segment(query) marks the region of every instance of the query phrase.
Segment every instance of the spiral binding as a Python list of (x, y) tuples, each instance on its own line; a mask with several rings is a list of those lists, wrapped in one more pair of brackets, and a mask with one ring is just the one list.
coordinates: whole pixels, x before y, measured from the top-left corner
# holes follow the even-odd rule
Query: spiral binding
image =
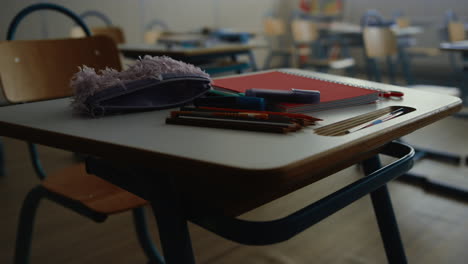
[(378, 91), (381, 91), (381, 89), (375, 88), (368, 86), (362, 85), (358, 85), (351, 82), (344, 82), (322, 78), (314, 76), (312, 76), (309, 74), (305, 72), (302, 74), (303, 73), (291, 72), (295, 70), (277, 70), (280, 72), (287, 74), (295, 75), (297, 76), (304, 77), (316, 80), (321, 81), (338, 84), (343, 85), (351, 86), (353, 87), (366, 89)]

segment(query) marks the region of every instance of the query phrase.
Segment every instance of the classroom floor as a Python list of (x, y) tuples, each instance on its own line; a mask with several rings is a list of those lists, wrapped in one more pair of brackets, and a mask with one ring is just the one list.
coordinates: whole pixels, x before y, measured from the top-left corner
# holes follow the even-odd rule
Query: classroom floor
[[(365, 197), (288, 241), (270, 246), (243, 246), (223, 239), (191, 224), (190, 230), (197, 262), (206, 264), (263, 263), (352, 263), (385, 263), (385, 256), (369, 196)], [(130, 212), (112, 216), (103, 223), (98, 224), (48, 201), (43, 201), (38, 212), (32, 248), (32, 263), (145, 263), (145, 258), (136, 240)], [(457, 201), (426, 193), (419, 188), (396, 181), (389, 184), (390, 191), (409, 263), (468, 263), (468, 203)], [(7, 176), (0, 178), (0, 208), (2, 208), (0, 244), (0, 263), (12, 263), (17, 220), (21, 204), (26, 194), (38, 181), (29, 162), (25, 143), (12, 139), (4, 138)], [(271, 219), (286, 215), (338, 188), (360, 177), (357, 167), (351, 167), (335, 175), (241, 216), (248, 219)], [(405, 138), (411, 143), (436, 147), (467, 156), (468, 139), (466, 135), (468, 121), (450, 117)], [(426, 161), (416, 163), (414, 170), (437, 178), (468, 187), (468, 169), (466, 165), (455, 166)], [(40, 147), (47, 171), (74, 162), (72, 153), (46, 147)], [(152, 231), (157, 238), (155, 223), (150, 222)]]

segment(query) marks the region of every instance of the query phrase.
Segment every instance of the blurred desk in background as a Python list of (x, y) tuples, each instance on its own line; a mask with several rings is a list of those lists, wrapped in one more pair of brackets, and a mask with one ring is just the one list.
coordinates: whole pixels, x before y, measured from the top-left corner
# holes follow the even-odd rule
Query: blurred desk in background
[[(125, 57), (137, 59), (137, 58), (145, 55), (158, 56), (168, 56), (176, 60), (179, 60), (196, 65), (207, 71), (208, 73), (213, 74), (230, 71), (241, 72), (245, 70), (249, 70), (256, 71), (257, 69), (255, 58), (253, 53), (253, 49), (266, 47), (266, 44), (235, 44), (222, 43), (212, 45), (193, 47), (184, 47), (179, 45), (169, 46), (162, 44), (157, 44), (153, 45), (145, 44), (123, 44), (119, 45), (119, 49)], [(239, 62), (238, 57), (247, 56), (247, 62)]]

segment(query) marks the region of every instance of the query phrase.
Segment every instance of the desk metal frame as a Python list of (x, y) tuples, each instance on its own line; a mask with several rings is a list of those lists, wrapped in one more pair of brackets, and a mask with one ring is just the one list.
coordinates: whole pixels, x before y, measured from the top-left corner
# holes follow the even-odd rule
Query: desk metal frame
[[(407, 171), (412, 167), (414, 151), (411, 147), (400, 143), (392, 142), (381, 149), (380, 153), (399, 159), (383, 168), (377, 155), (362, 162), (365, 177), (319, 200), (288, 216), (276, 220), (260, 222), (243, 220), (214, 213), (188, 216), (180, 196), (170, 175), (158, 175), (158, 180), (155, 185), (156, 190), (147, 190), (138, 194), (144, 196), (152, 193), (148, 198), (152, 203), (152, 207), (156, 218), (166, 263), (195, 263), (187, 224), (189, 220), (204, 228), (225, 238), (245, 245), (267, 245), (282, 242), (289, 239), (364, 196), (370, 194), (389, 263), (406, 263), (406, 257), (386, 184)], [(90, 157), (87, 161), (87, 171), (112, 182), (117, 183), (123, 188), (132, 189), (125, 178), (135, 174), (148, 175), (159, 174), (155, 171), (138, 168), (119, 168), (106, 161)]]

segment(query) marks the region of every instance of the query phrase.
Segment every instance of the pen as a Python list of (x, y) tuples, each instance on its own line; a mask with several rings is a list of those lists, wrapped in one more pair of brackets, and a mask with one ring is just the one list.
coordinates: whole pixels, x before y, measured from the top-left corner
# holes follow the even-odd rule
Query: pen
[(365, 128), (384, 122), (394, 118), (400, 115), (405, 113), (405, 109), (403, 108), (399, 108), (385, 115), (373, 120), (361, 125), (349, 129), (345, 132), (348, 134), (348, 133), (352, 133)]

